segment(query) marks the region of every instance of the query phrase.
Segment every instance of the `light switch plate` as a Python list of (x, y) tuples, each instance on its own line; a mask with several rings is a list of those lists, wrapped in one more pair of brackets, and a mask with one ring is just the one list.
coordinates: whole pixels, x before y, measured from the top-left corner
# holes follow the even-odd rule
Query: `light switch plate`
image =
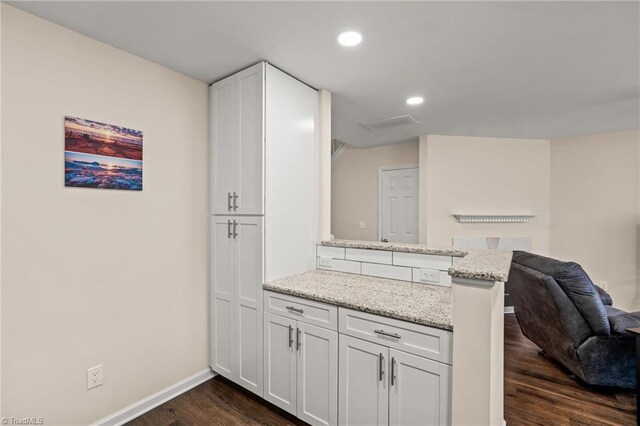
[(332, 267), (332, 258), (326, 257), (320, 257), (319, 260), (319, 266), (322, 267), (328, 267), (328, 268)]
[(431, 269), (420, 269), (420, 281), (438, 284), (440, 283), (440, 271)]

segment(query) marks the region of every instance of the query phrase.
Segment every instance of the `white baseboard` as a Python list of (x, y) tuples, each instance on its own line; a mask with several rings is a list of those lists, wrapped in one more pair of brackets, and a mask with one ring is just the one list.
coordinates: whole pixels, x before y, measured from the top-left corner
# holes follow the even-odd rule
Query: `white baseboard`
[(216, 376), (210, 369), (206, 369), (184, 379), (166, 388), (128, 406), (95, 422), (90, 426), (119, 426), (143, 414), (173, 398)]
[(506, 314), (510, 314), (514, 313), (514, 307), (512, 306), (507, 306), (509, 307), (504, 307), (504, 313)]

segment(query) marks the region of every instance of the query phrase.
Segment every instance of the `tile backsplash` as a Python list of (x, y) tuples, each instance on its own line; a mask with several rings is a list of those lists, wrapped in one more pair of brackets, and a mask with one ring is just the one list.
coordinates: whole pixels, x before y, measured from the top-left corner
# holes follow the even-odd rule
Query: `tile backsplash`
[(355, 248), (332, 247), (317, 245), (317, 268), (342, 272), (365, 275), (426, 284), (451, 286), (451, 278), (447, 272), (453, 263), (453, 258), (449, 256), (407, 253), (382, 250), (359, 249)]

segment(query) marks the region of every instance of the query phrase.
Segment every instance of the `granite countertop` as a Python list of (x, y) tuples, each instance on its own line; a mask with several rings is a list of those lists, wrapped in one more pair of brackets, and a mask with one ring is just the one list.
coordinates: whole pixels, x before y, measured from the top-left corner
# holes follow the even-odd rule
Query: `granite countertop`
[(276, 280), (263, 285), (264, 289), (358, 310), (447, 330), (452, 330), (452, 288), (345, 273), (318, 269)]
[(437, 248), (433, 248), (422, 245), (413, 244), (370, 241), (348, 240), (336, 239), (330, 241), (326, 240), (321, 242), (322, 246), (354, 248), (364, 249), (379, 250), (423, 254), (438, 255), (458, 257), (464, 257), (470, 250), (450, 247)]
[(507, 282), (512, 256), (512, 251), (487, 249), (467, 249), (450, 247), (438, 248), (433, 248), (422, 245), (413, 244), (389, 243), (370, 241), (344, 240), (337, 239), (329, 241), (322, 241), (321, 245), (325, 246), (380, 250), (399, 252), (447, 256), (458, 257), (462, 258), (448, 270), (449, 275), (455, 277), (493, 281)]
[(463, 258), (451, 267), (448, 271), (449, 275), (456, 277), (492, 281), (507, 282), (511, 265), (512, 255), (512, 251), (487, 249), (473, 249)]

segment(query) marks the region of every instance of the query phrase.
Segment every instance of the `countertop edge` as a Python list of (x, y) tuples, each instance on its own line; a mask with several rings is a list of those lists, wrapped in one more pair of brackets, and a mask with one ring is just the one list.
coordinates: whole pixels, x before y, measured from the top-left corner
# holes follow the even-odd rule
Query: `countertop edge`
[(452, 332), (453, 330), (453, 326), (449, 324), (445, 324), (422, 320), (417, 318), (400, 315), (396, 313), (383, 311), (378, 309), (372, 309), (366, 306), (353, 304), (336, 299), (332, 299), (309, 294), (307, 293), (277, 286), (273, 286), (267, 283), (262, 285), (264, 290), (280, 293), (303, 298), (337, 306), (369, 313), (382, 316), (393, 319), (405, 321), (412, 323), (431, 327)]

